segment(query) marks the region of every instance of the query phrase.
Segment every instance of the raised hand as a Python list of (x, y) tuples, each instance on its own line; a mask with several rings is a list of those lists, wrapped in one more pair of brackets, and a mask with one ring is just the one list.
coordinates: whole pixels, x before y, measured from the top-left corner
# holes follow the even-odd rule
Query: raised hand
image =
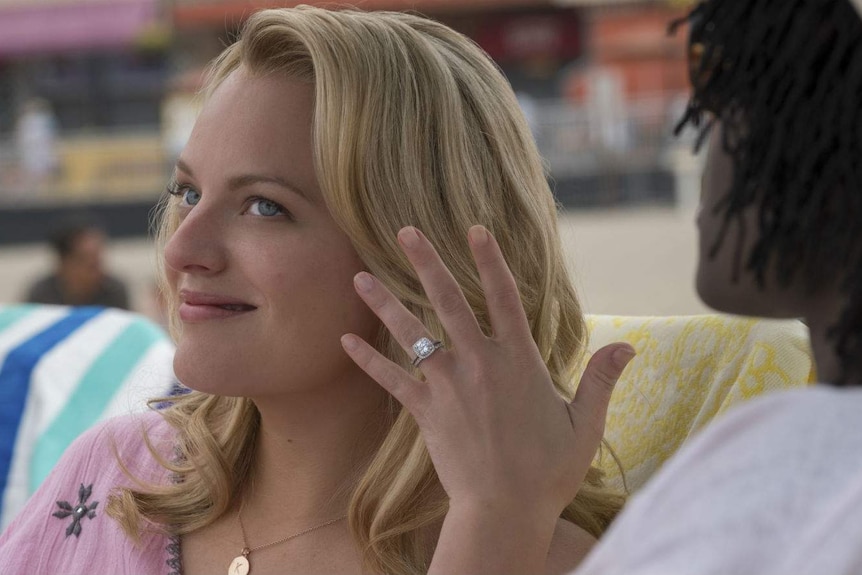
[[(481, 555), (493, 553), (499, 559), (501, 550), (488, 548), (489, 541), (459, 535), (480, 528), (505, 538), (516, 534), (507, 530), (506, 523), (535, 534), (536, 550), (524, 560), (523, 568), (536, 565), (561, 511), (574, 497), (584, 479), (603, 436), (605, 416), (613, 387), (634, 352), (628, 344), (614, 344), (596, 352), (588, 365), (572, 403), (566, 402), (557, 392), (530, 331), (515, 281), (494, 238), (480, 225), (469, 230), (468, 239), (486, 296), (493, 336), (484, 335), (461, 290), (429, 241), (416, 228), (406, 227), (398, 233), (399, 242), (411, 262), (451, 342), (451, 348), (435, 350), (419, 364), (426, 381), (419, 380), (352, 333), (341, 338), (346, 351), (360, 367), (402, 403), (416, 419), (439, 478), (451, 501), (440, 544), (449, 546), (444, 570), (470, 571), (477, 564), (490, 573), (493, 569)], [(423, 338), (434, 339), (422, 323), (405, 308), (386, 287), (364, 271), (354, 278), (357, 292), (390, 331), (405, 351), (415, 357), (413, 344)], [(519, 569), (507, 562), (506, 570)], [(448, 526), (452, 540), (446, 541)]]

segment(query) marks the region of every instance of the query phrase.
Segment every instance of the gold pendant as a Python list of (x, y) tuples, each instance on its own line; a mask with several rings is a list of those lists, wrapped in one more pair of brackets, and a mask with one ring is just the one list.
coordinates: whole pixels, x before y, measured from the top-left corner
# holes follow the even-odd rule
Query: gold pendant
[(246, 555), (241, 555), (234, 558), (231, 563), (229, 568), (228, 575), (248, 575), (250, 568), (250, 564), (248, 560)]

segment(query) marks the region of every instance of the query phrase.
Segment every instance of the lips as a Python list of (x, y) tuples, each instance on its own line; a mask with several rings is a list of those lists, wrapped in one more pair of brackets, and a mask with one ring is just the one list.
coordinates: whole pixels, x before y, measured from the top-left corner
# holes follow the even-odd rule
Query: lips
[(218, 319), (226, 319), (243, 315), (256, 310), (256, 306), (232, 297), (224, 295), (186, 290), (181, 290), (179, 294), (181, 302), (178, 310), (180, 318), (183, 322), (194, 323)]
[(250, 311), (256, 308), (246, 304), (222, 304), (217, 306), (221, 308), (230, 311)]

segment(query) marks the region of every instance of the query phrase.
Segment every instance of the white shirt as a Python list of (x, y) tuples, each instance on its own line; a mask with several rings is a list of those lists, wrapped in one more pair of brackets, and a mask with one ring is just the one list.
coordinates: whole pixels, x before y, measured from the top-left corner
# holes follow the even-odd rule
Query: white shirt
[(820, 385), (811, 388), (777, 393), (754, 400), (715, 422), (674, 456), (632, 500), (575, 574), (579, 575), (837, 575), (862, 573), (862, 388), (841, 389)]

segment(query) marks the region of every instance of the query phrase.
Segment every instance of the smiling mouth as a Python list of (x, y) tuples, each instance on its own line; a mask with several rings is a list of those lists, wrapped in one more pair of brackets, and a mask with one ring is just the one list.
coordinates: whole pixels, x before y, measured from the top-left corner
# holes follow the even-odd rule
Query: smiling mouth
[(223, 305), (219, 305), (216, 307), (230, 311), (238, 311), (236, 312), (251, 311), (257, 308), (254, 306), (242, 304), (225, 304)]
[(183, 322), (190, 323), (198, 323), (213, 320), (224, 320), (241, 317), (258, 309), (256, 306), (238, 303), (206, 303), (200, 302), (192, 303), (187, 301), (180, 304), (178, 312), (179, 317)]

